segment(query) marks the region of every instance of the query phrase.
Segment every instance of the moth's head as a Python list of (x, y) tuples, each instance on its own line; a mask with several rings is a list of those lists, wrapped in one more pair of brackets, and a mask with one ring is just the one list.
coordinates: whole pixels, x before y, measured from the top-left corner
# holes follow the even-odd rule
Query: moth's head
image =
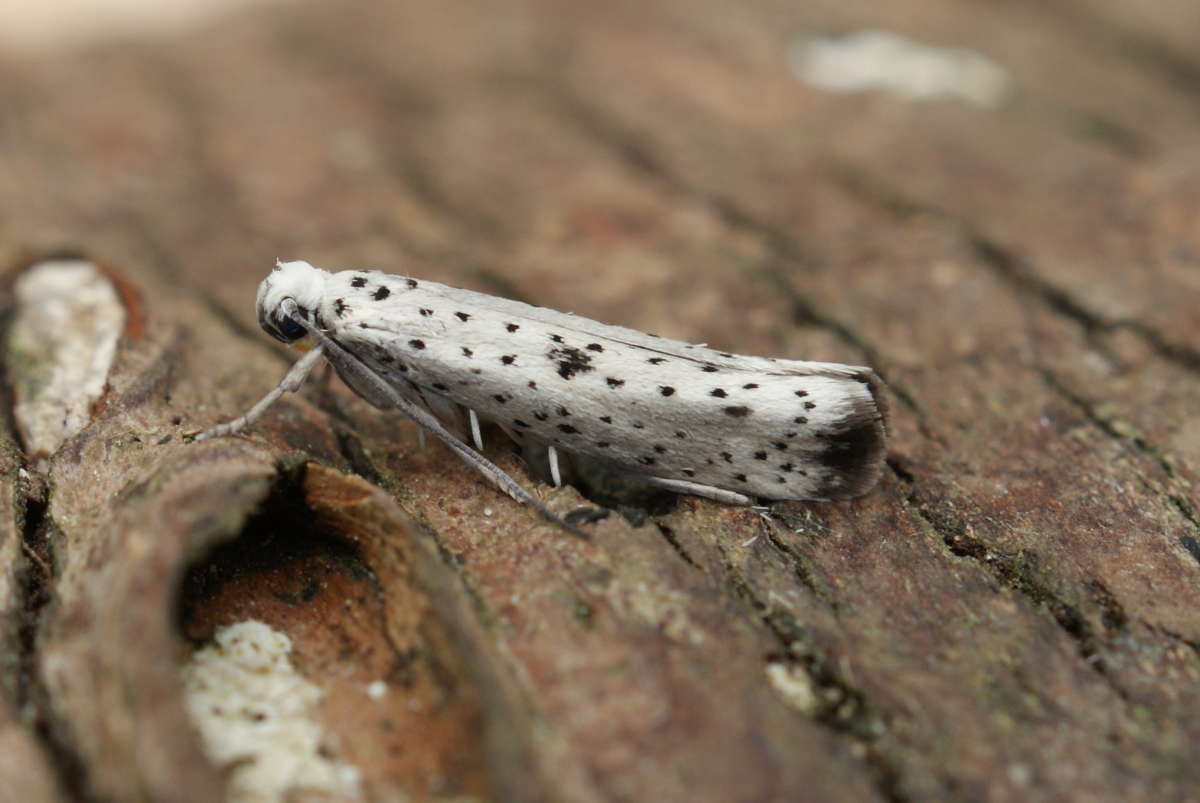
[(278, 262), (270, 275), (260, 283), (257, 295), (257, 312), (259, 325), (273, 337), (285, 343), (291, 344), (304, 338), (308, 333), (301, 323), (290, 318), (282, 307), (285, 299), (292, 299), (303, 316), (308, 319), (319, 306), (324, 293), (325, 282), (331, 274), (304, 261)]

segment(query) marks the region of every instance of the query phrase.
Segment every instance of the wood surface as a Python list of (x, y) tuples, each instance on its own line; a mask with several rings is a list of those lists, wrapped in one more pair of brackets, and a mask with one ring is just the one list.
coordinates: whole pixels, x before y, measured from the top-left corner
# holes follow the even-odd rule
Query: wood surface
[[(272, 5), (172, 40), (114, 42), (71, 53), (0, 57), (0, 254), (7, 288), (31, 257), (68, 247), (103, 263), (120, 286), (129, 320), (91, 424), (41, 463), (24, 453), (9, 409), (0, 438), (0, 800), (203, 801), (220, 799), (227, 771), (208, 760), (181, 703), (179, 664), (220, 625), (253, 616), (291, 635), (297, 669), (327, 692), (322, 714), (340, 759), (360, 767), (365, 800), (650, 801), (1200, 800), (1200, 245), (1200, 16), (1191, 2), (712, 2), (418, 2)], [(503, 496), (434, 441), (421, 448), (414, 426), (361, 402), (335, 380), (286, 398), (249, 434), (191, 445), (182, 434), (234, 417), (274, 385), (294, 358), (254, 325), (255, 286), (280, 256), (333, 268), (374, 267), (515, 298), (734, 352), (874, 365), (893, 392), (889, 465), (876, 491), (852, 503), (773, 504), (768, 515), (688, 497), (632, 498), (578, 540)], [(1012, 73), (1013, 96), (1000, 108), (813, 90), (787, 72), (786, 53), (796, 37), (877, 27), (982, 52)], [(595, 505), (574, 488), (546, 486), (488, 429), (486, 453), (560, 514)], [(380, 677), (398, 692), (366, 704), (360, 688)]]

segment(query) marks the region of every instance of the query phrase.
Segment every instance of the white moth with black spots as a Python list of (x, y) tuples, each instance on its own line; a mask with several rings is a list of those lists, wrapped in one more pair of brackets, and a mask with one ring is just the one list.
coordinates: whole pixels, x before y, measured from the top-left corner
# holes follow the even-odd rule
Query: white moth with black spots
[(510, 477), (481, 455), (480, 418), (493, 421), (522, 446), (545, 448), (554, 482), (560, 482), (560, 460), (573, 455), (640, 475), (652, 484), (733, 504), (749, 504), (754, 497), (778, 500), (834, 500), (859, 496), (876, 484), (885, 451), (886, 404), (882, 381), (867, 367), (734, 355), (493, 296), (377, 271), (326, 272), (302, 261), (280, 262), (259, 287), (257, 298), (258, 321), (265, 331), (285, 343), (313, 345), (277, 388), (242, 417), (198, 434), (197, 440), (238, 432), (253, 423), (284, 392), (297, 390), (322, 355), (353, 390), (376, 407), (402, 410), (506, 492), (560, 522)]

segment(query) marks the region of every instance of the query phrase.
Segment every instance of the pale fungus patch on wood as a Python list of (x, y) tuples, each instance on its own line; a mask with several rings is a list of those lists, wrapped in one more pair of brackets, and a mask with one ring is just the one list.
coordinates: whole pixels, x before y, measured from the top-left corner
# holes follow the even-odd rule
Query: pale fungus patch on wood
[(789, 51), (789, 67), (796, 78), (816, 88), (831, 92), (885, 91), (913, 100), (953, 100), (990, 108), (1001, 106), (1012, 93), (1012, 79), (1002, 66), (981, 54), (964, 48), (932, 46), (913, 41), (892, 32), (879, 30), (863, 30), (838, 38), (814, 38), (798, 40)]
[(330, 749), (316, 716), (323, 693), (321, 689), (297, 673), (290, 660), (291, 638), (261, 622), (249, 620), (217, 629), (215, 643), (199, 649), (181, 669), (188, 711), (201, 736), (211, 760), (229, 769), (228, 799), (234, 803), (267, 803), (288, 799), (300, 792), (330, 793), (350, 799), (359, 799), (359, 769), (327, 758)]
[(767, 664), (766, 672), (769, 683), (791, 707), (804, 713), (811, 714), (816, 711), (820, 703), (812, 678), (802, 667), (792, 664), (777, 662)]
[(40, 458), (52, 454), (68, 439), (82, 430), (91, 421), (95, 404), (101, 399), (127, 317), (116, 288), (94, 263), (79, 259), (54, 259), (35, 264), (20, 275), (14, 285), (15, 312), (7, 345), (8, 373), (15, 397), (14, 416), (27, 454)]

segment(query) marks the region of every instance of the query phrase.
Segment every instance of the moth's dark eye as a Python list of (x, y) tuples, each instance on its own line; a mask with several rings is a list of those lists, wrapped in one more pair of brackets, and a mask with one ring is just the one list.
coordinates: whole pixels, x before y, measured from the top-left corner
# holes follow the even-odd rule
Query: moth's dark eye
[(282, 316), (278, 321), (278, 329), (283, 338), (289, 342), (303, 338), (307, 333), (306, 329), (294, 320), (286, 316)]

